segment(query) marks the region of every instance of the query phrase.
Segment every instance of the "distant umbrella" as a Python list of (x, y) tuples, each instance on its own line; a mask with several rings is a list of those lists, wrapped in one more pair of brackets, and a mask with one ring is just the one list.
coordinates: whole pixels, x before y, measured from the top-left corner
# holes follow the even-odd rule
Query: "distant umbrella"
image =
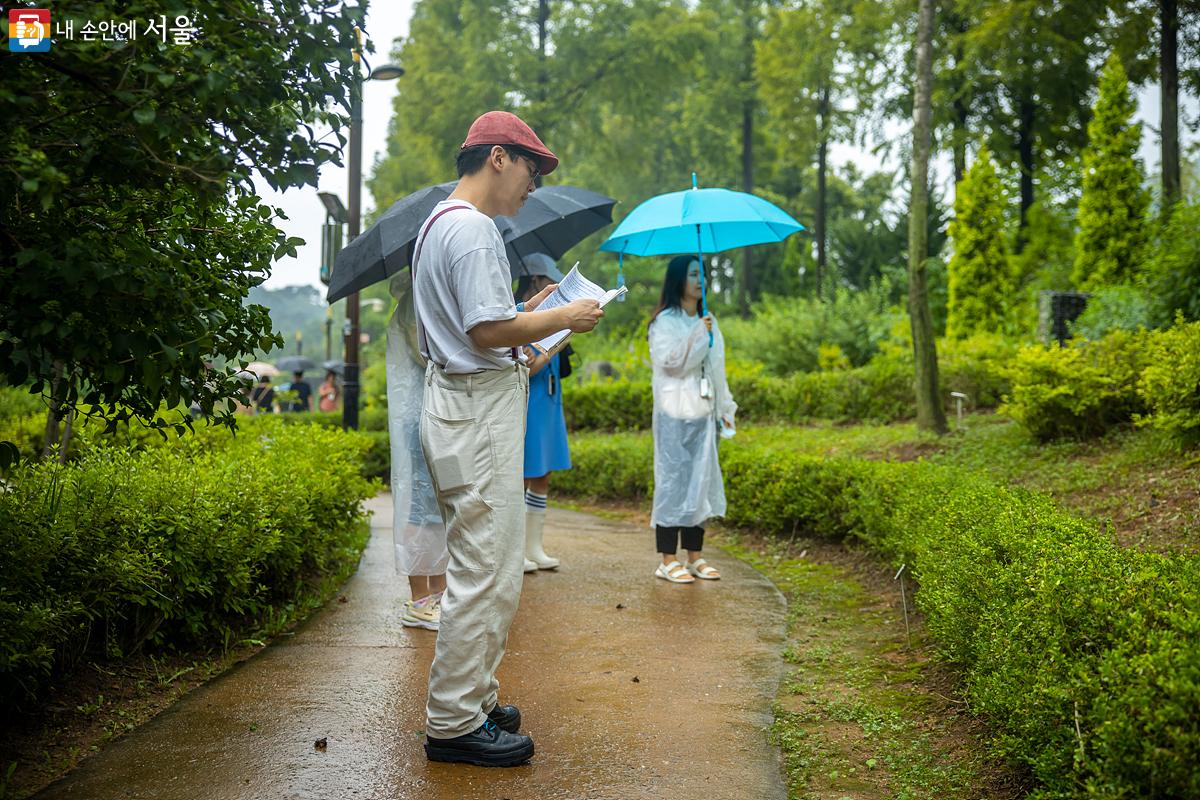
[(257, 378), (265, 376), (269, 377), (273, 377), (280, 374), (280, 370), (270, 363), (264, 362), (250, 362), (242, 372), (253, 374)]
[(316, 368), (316, 363), (310, 358), (303, 356), (288, 356), (277, 360), (276, 365), (280, 373), (289, 373), (309, 371)]
[(341, 360), (330, 360), (323, 362), (322, 367), (325, 370), (334, 372), (339, 375), (343, 375), (345, 364), (345, 362)]

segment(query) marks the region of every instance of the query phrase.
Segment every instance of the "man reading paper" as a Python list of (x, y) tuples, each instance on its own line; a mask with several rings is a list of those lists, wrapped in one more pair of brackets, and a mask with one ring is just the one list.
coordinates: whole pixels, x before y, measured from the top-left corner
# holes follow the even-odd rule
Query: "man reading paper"
[(499, 704), (497, 670), (519, 599), (524, 557), (523, 440), (529, 376), (520, 347), (564, 328), (578, 332), (591, 331), (603, 314), (595, 299), (582, 299), (548, 311), (530, 314), (554, 287), (547, 287), (518, 312), (513, 299), (504, 243), (494, 224), (495, 215), (515, 216), (534, 187), (536, 176), (554, 171), (559, 160), (524, 122), (511, 113), (495, 111), (481, 115), (472, 125), (457, 157), (458, 187), (430, 213), (418, 236), (412, 268), (419, 346), (428, 363), (424, 384), (421, 440), (446, 528), (449, 557), (438, 638), (430, 671), (425, 750), (430, 760), (510, 767), (527, 761), (535, 753), (532, 738), (518, 734), (521, 718), (516, 706)]

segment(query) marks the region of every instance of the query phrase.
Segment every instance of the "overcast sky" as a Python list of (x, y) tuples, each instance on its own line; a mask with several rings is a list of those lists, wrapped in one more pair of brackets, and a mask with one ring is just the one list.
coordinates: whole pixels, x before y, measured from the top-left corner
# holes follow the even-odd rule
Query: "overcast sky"
[[(320, 249), (320, 228), (325, 218), (323, 207), (317, 195), (318, 191), (335, 192), (345, 204), (348, 200), (348, 169), (328, 165), (319, 173), (320, 188), (291, 189), (284, 193), (274, 192), (263, 180), (256, 181), (260, 195), (268, 204), (282, 208), (290, 219), (279, 224), (289, 236), (299, 236), (307, 242), (297, 250), (298, 258), (285, 258), (275, 264), (272, 274), (264, 285), (269, 288), (308, 284), (324, 289), (319, 281)], [(386, 151), (388, 125), (398, 81), (365, 81), (363, 104), (363, 161), (364, 183), (377, 159)], [(406, 36), (415, 0), (376, 0), (370, 7), (366, 24), (369, 37), (374, 43), (376, 52), (368, 57), (374, 66), (387, 62), (395, 38)], [(1158, 154), (1159, 98), (1156, 86), (1143, 89), (1139, 95), (1139, 118), (1143, 123), (1143, 142), (1141, 154), (1145, 170), (1154, 177), (1158, 175)], [(835, 144), (831, 149), (830, 164), (838, 169), (852, 159), (865, 172), (883, 167), (878, 157), (848, 145)], [(932, 168), (949, 189), (950, 156), (941, 152)], [(1195, 119), (1200, 112), (1196, 98), (1181, 98), (1181, 108), (1188, 119)], [(373, 209), (373, 201), (364, 184), (362, 199), (364, 220)], [(1181, 123), (1181, 135), (1186, 145), (1196, 140)], [(646, 198), (620, 198), (628, 208)], [(905, 124), (898, 121), (894, 123), (899, 131)]]

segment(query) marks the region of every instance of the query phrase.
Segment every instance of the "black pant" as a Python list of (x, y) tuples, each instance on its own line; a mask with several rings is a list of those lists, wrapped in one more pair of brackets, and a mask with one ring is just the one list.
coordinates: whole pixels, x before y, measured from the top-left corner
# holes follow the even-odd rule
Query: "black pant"
[(672, 527), (656, 526), (656, 539), (658, 552), (664, 554), (674, 554), (677, 550), (681, 539), (683, 550), (697, 552), (702, 551), (704, 529), (698, 526), (680, 527)]

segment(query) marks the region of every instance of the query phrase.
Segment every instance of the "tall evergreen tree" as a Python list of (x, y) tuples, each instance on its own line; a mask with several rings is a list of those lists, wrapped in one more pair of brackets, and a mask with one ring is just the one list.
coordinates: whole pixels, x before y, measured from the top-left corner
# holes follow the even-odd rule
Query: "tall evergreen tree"
[(997, 331), (1003, 327), (1013, 293), (1013, 283), (1010, 258), (1003, 228), (1004, 192), (989, 151), (984, 146), (957, 190), (954, 205), (955, 215), (949, 227), (954, 253), (948, 266), (948, 302), (947, 335), (953, 338), (963, 338), (973, 333)]
[(1072, 275), (1072, 282), (1082, 290), (1130, 282), (1137, 272), (1148, 238), (1146, 215), (1149, 202), (1137, 153), (1141, 137), (1141, 125), (1132, 121), (1136, 108), (1121, 61), (1114, 53), (1108, 59), (1100, 80), (1100, 91), (1088, 129), (1089, 141), (1083, 157), (1083, 190), (1079, 205), (1075, 263)]

